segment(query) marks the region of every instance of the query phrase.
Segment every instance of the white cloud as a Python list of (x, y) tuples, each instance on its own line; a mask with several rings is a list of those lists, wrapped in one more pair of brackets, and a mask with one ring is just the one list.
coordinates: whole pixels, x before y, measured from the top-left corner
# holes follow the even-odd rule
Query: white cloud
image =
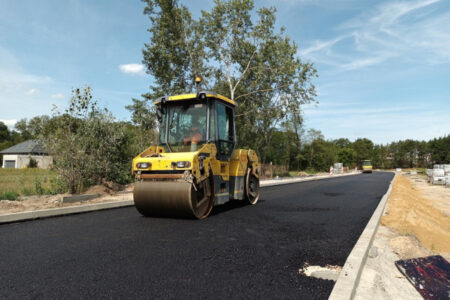
[(29, 89), (26, 93), (26, 95), (33, 96), (31, 95), (36, 95), (39, 91), (37, 89), (33, 88), (31, 89)]
[(301, 50), (301, 55), (307, 55), (311, 53), (316, 52), (320, 50), (329, 48), (336, 44), (338, 42), (342, 40), (348, 36), (344, 35), (327, 41), (315, 41), (313, 45), (303, 50)]
[(55, 94), (51, 95), (51, 98), (56, 99), (63, 99), (65, 97), (64, 94), (60, 93)]
[(0, 119), (0, 122), (2, 122), (6, 125), (11, 129), (14, 128), (14, 127), (17, 122), (17, 120), (16, 119), (12, 119), (8, 120)]
[(418, 1), (408, 1), (386, 2), (372, 9), (373, 12), (362, 14), (341, 24), (336, 28), (338, 36), (328, 40), (316, 40), (307, 48), (299, 53), (314, 61), (332, 66), (339, 71), (353, 70), (380, 64), (394, 58), (398, 62), (403, 62), (432, 65), (437, 64), (450, 63), (450, 12), (435, 6), (442, 0), (420, 0)]
[(126, 74), (139, 75), (144, 75), (144, 67), (142, 64), (138, 64), (132, 63), (130, 64), (123, 64), (119, 66), (120, 71), (121, 71)]
[(386, 60), (391, 56), (389, 55), (380, 55), (380, 56), (364, 58), (362, 59), (357, 59), (341, 65), (341, 68), (345, 70), (351, 70), (358, 69), (364, 67), (375, 65), (385, 61)]

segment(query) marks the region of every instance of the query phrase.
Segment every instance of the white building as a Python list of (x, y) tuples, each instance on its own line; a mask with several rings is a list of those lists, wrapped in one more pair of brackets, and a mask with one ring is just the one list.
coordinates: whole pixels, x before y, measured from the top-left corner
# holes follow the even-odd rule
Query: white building
[(0, 152), (3, 156), (3, 168), (23, 168), (28, 167), (31, 159), (34, 159), (37, 163), (37, 168), (47, 169), (52, 163), (53, 159), (48, 154), (42, 146), (35, 140), (28, 140), (18, 144), (11, 147)]

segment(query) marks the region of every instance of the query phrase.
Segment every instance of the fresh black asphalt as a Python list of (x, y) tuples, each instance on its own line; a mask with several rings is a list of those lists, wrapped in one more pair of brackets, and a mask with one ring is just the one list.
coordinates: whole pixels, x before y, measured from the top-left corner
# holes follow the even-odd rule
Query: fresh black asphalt
[(0, 227), (0, 298), (52, 298), (160, 298), (193, 299), (218, 298), (222, 299), (249, 298), (272, 299), (276, 298), (327, 299), (335, 282), (307, 277), (297, 271), (306, 263), (313, 265), (338, 265), (342, 266), (388, 186), (393, 173), (374, 173), (262, 188), (260, 203), (254, 206), (244, 206), (234, 203), (216, 207), (208, 219), (200, 221), (178, 219), (144, 218), (132, 207), (2, 225)]

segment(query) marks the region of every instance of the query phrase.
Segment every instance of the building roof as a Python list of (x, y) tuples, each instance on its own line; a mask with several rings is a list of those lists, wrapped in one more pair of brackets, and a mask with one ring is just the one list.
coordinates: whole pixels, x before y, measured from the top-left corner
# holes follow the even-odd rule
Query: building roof
[(15, 145), (0, 152), (2, 154), (27, 154), (32, 155), (30, 154), (44, 155), (48, 154), (46, 150), (41, 146), (37, 140), (28, 140), (21, 143)]

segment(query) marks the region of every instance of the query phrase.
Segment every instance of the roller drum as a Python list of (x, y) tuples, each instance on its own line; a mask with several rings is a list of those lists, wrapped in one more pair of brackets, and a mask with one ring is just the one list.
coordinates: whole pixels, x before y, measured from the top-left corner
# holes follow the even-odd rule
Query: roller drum
[(200, 199), (198, 199), (199, 193), (193, 187), (191, 183), (186, 182), (164, 181), (139, 181), (135, 183), (133, 195), (136, 209), (144, 216), (182, 217), (183, 218), (196, 218), (201, 219), (206, 217), (209, 213), (212, 207), (209, 202), (203, 201), (199, 203)]

